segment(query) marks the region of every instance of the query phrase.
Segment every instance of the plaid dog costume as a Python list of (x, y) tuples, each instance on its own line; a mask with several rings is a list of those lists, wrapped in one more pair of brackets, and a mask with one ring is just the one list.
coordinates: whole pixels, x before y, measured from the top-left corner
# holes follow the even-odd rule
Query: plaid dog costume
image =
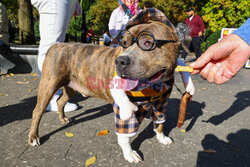
[[(138, 110), (137, 111), (133, 113), (132, 117), (128, 120), (121, 120), (120, 118), (119, 111), (119, 107), (114, 101), (113, 108), (115, 115), (116, 133), (123, 134), (125, 134), (130, 137), (134, 135), (135, 135), (147, 112), (151, 112), (151, 118), (154, 122), (155, 123), (161, 123), (165, 122), (165, 115), (166, 109), (168, 102), (168, 97), (170, 96), (174, 82), (174, 81), (173, 77), (170, 81), (163, 83), (163, 85), (166, 89), (159, 92), (159, 97), (161, 98), (157, 98), (157, 100), (150, 101), (152, 100), (144, 101), (140, 101), (140, 98), (131, 96), (130, 97), (128, 92), (127, 92), (129, 99), (133, 102), (138, 106)], [(145, 88), (148, 89), (152, 89), (150, 86), (149, 88)], [(153, 90), (158, 91), (158, 90), (153, 89)], [(144, 97), (141, 98), (142, 100)]]
[[(168, 101), (168, 97), (170, 96), (174, 82), (174, 78), (168, 81), (161, 84), (161, 90), (152, 88), (153, 83), (149, 88), (145, 89), (150, 89), (157, 92), (160, 94), (157, 99), (152, 99), (151, 94), (145, 95), (148, 96), (146, 100), (142, 97), (134, 97), (130, 92), (126, 92), (130, 100), (135, 103), (138, 107), (138, 111), (134, 112), (132, 116), (129, 120), (121, 120), (119, 114), (119, 107), (114, 100), (113, 108), (115, 115), (116, 131), (117, 135), (125, 135), (129, 137), (135, 135), (147, 112), (151, 112), (151, 119), (156, 123), (161, 123), (165, 122), (165, 114)], [(126, 25), (126, 29), (128, 29), (132, 26), (149, 22), (150, 20), (157, 21), (166, 25), (171, 28), (176, 29), (175, 28), (165, 15), (160, 11), (155, 8), (149, 8), (141, 11), (136, 15), (131, 18)], [(142, 89), (139, 87), (137, 87), (137, 91)], [(165, 86), (165, 92), (163, 89)]]

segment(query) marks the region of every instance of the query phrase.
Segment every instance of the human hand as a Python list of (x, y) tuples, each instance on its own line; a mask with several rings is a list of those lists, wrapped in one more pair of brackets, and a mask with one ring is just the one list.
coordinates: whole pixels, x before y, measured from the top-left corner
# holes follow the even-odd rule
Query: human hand
[(73, 15), (76, 16), (80, 16), (82, 11), (81, 12), (81, 8), (79, 4), (78, 0), (77, 0), (74, 13)]
[(199, 31), (198, 36), (202, 36), (202, 32), (200, 32)]
[(230, 35), (225, 37), (219, 42), (209, 47), (202, 56), (198, 58), (195, 62), (189, 65), (191, 67), (195, 70), (192, 74), (196, 74), (200, 73), (201, 76), (209, 82), (214, 82), (218, 84), (220, 84), (224, 83), (228, 81), (234, 76), (237, 74), (237, 73), (242, 67), (250, 56), (250, 46), (243, 40), (238, 36), (234, 34), (230, 34)]

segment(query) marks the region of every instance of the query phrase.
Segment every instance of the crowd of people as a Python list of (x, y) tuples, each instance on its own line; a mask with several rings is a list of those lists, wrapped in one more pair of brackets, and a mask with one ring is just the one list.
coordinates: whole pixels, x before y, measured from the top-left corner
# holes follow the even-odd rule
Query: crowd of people
[[(214, 82), (220, 84), (230, 80), (243, 66), (250, 55), (250, 36), (248, 32), (250, 25), (250, 18), (235, 32), (214, 45), (208, 48), (205, 53), (201, 54), (200, 43), (200, 39), (205, 29), (204, 24), (201, 17), (195, 14), (194, 8), (188, 8), (187, 13), (188, 17), (185, 22), (191, 29), (190, 35), (192, 38), (189, 49), (194, 51), (197, 59), (194, 63), (190, 64), (190, 67), (194, 68), (193, 74), (199, 74), (210, 82)], [(59, 1), (55, 0), (48, 1), (42, 0), (31, 0), (31, 2), (35, 8), (39, 11), (40, 17), (40, 43), (37, 63), (38, 63), (39, 74), (41, 74), (43, 61), (44, 61), (46, 53), (49, 47), (55, 43), (64, 42), (67, 29), (72, 15), (81, 15), (81, 9), (78, 0), (63, 0)], [(119, 44), (117, 37), (120, 32), (124, 29), (126, 24), (129, 20), (132, 17), (140, 11), (138, 0), (118, 0), (119, 4), (117, 8), (111, 14), (108, 26), (110, 31), (104, 30), (103, 33), (104, 44), (113, 47), (117, 47)], [(58, 91), (51, 101), (47, 109), (49, 110), (58, 111), (56, 101), (62, 92)], [(87, 43), (91, 43), (94, 33), (94, 32), (91, 26), (86, 33)], [(66, 111), (72, 111), (78, 108), (77, 104), (67, 103), (64, 109)], [(144, 9), (154, 7), (153, 3), (147, 0), (144, 4)], [(182, 60), (185, 60), (187, 52), (180, 56)]]

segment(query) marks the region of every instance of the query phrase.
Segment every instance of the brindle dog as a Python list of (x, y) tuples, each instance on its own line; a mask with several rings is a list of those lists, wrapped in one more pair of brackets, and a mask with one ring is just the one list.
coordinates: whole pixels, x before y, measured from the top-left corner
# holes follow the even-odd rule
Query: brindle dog
[[(179, 46), (180, 48), (181, 43), (174, 29), (159, 22), (150, 22), (145, 24), (139, 24), (132, 27), (128, 30), (136, 37), (141, 31), (147, 31), (152, 33), (156, 39), (175, 41), (173, 42), (164, 44), (150, 51), (144, 51), (135, 43), (131, 46), (125, 49), (121, 47), (116, 48), (112, 48), (104, 46), (75, 43), (59, 43), (52, 46), (48, 51), (43, 65), (43, 69), (41, 79), (38, 90), (37, 104), (33, 112), (32, 121), (28, 141), (31, 146), (40, 145), (38, 131), (40, 120), (51, 98), (58, 89), (62, 87), (63, 93), (57, 101), (60, 121), (64, 124), (69, 123), (69, 119), (65, 116), (63, 109), (67, 101), (78, 91), (85, 97), (90, 96), (105, 100), (110, 103), (114, 103), (109, 89), (89, 89), (88, 78), (94, 78), (101, 79), (104, 81), (108, 81), (114, 77), (115, 66), (118, 74), (121, 73), (125, 74), (127, 78), (145, 79), (151, 77), (161, 70), (165, 71), (162, 77), (163, 82), (173, 77), (177, 61)], [(136, 152), (131, 152), (123, 156), (130, 162), (138, 162), (142, 160)], [(120, 68), (120, 61), (116, 61), (120, 54), (129, 58), (128, 68)], [(155, 125), (155, 132), (164, 136), (162, 130), (164, 124)], [(126, 141), (128, 146), (124, 149), (130, 149), (129, 141)]]

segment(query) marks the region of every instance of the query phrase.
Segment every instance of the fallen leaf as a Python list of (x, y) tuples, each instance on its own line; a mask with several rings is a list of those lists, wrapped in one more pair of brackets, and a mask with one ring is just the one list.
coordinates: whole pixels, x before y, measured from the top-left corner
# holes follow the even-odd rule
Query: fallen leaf
[(5, 96), (8, 96), (8, 94), (5, 94)]
[(96, 157), (94, 157), (96, 156), (92, 157), (86, 160), (85, 165), (87, 167), (95, 163), (96, 161)]
[(26, 77), (24, 80), (25, 81), (27, 81)]
[(216, 153), (216, 151), (211, 149), (207, 149), (209, 150), (205, 150), (202, 152), (211, 153)]
[(27, 90), (30, 92), (32, 92), (32, 89)]
[(14, 74), (12, 73), (10, 73), (10, 76), (14, 76)]
[(40, 78), (35, 78), (32, 80), (38, 80)]
[(75, 135), (72, 133), (65, 132), (65, 135), (68, 137), (73, 137)]
[(3, 96), (3, 94), (0, 94), (0, 96)]
[(102, 131), (101, 131), (95, 135), (106, 135), (110, 132), (108, 130), (104, 130)]
[(208, 88), (203, 87), (202, 90), (206, 90)]
[(15, 83), (19, 84), (29, 84), (29, 81), (24, 82), (19, 81)]
[(186, 132), (186, 130), (184, 129), (180, 130), (183, 132)]

